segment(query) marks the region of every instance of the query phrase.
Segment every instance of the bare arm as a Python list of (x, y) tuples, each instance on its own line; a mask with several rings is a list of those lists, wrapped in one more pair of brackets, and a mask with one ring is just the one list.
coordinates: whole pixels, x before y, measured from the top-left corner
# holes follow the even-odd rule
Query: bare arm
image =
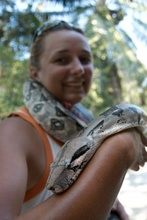
[[(35, 129), (33, 129), (31, 125), (21, 119), (17, 117), (18, 118), (11, 118), (6, 120), (0, 124), (0, 184), (0, 219), (15, 219), (19, 215), (26, 191), (28, 190), (37, 183), (42, 175), (41, 170), (38, 168), (42, 166), (44, 170), (44, 164), (40, 162), (39, 157), (41, 157), (43, 153), (39, 149), (45, 149), (43, 148), (39, 148), (40, 144), (41, 146), (41, 141)], [(37, 157), (36, 158), (37, 152), (39, 156), (38, 159), (38, 167), (34, 163)], [(34, 175), (34, 166), (39, 173)]]
[[(129, 151), (128, 149), (131, 147), (131, 143), (130, 134), (124, 132), (123, 135), (117, 135), (106, 140), (101, 147), (96, 153), (93, 158), (87, 166), (80, 177), (72, 187), (67, 191), (63, 194), (54, 196), (46, 201), (40, 206), (35, 209), (30, 216), (33, 220), (34, 214), (38, 213), (36, 216), (37, 218), (44, 208), (44, 215), (42, 215), (42, 219), (65, 219), (69, 220), (76, 219), (85, 219), (89, 220), (106, 219), (109, 212), (115, 200), (120, 188), (125, 175), (128, 169), (132, 163), (132, 159), (135, 157), (134, 152), (137, 153), (133, 149)], [(123, 143), (124, 137), (126, 143), (128, 139), (128, 147)], [(47, 211), (50, 206), (51, 212), (46, 216)], [(25, 219), (25, 216), (20, 219)], [(135, 169), (137, 169), (137, 167), (135, 164)], [(114, 149), (116, 150), (109, 150)]]
[[(25, 220), (31, 219), (32, 220), (59, 220), (76, 220), (86, 219), (89, 220), (106, 219), (109, 212), (116, 198), (128, 168), (132, 166), (136, 171), (146, 158), (146, 154), (140, 140), (136, 143), (133, 132), (123, 132), (122, 134), (118, 134), (107, 139), (102, 145), (88, 164), (76, 182), (66, 192), (59, 195), (54, 195), (27, 213), (20, 216), (19, 214), (25, 193), (27, 188), (28, 172), (28, 158), (30, 155), (30, 150), (26, 147), (30, 144), (28, 139), (25, 145), (25, 151), (18, 142), (14, 148), (14, 143), (12, 143), (13, 148), (16, 152), (15, 153), (6, 146), (7, 150), (3, 147), (2, 154), (0, 154), (2, 158), (0, 169), (0, 176), (2, 184), (0, 184), (0, 191), (3, 195), (0, 199), (0, 219)], [(37, 136), (32, 130), (31, 138), (37, 138)], [(5, 141), (3, 136), (3, 146), (9, 144)], [(9, 162), (7, 159), (9, 156)]]

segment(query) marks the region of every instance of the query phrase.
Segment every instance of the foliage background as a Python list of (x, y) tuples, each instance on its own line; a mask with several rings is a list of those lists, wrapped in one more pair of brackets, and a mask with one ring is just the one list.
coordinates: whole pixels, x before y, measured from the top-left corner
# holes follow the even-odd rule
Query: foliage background
[[(67, 20), (78, 26), (82, 27), (88, 39), (93, 51), (93, 60), (95, 67), (94, 79), (92, 87), (88, 97), (82, 102), (96, 115), (111, 105), (124, 101), (133, 103), (139, 105), (147, 111), (147, 70), (145, 65), (138, 59), (135, 41), (136, 39), (146, 47), (146, 34), (147, 22), (145, 18), (147, 11), (147, 2), (144, 0), (111, 0), (107, 1), (103, 0), (87, 0), (86, 2), (81, 0), (41, 0), (26, 1), (20, 0), (1, 0), (0, 5), (0, 92), (0, 118), (3, 119), (8, 114), (16, 108), (23, 105), (22, 88), (23, 83), (29, 76), (29, 52), (34, 33), (37, 27), (45, 21), (53, 18)], [(130, 22), (126, 24), (126, 29), (122, 28), (121, 23), (129, 16)], [(129, 30), (131, 27), (134, 38), (130, 35)]]

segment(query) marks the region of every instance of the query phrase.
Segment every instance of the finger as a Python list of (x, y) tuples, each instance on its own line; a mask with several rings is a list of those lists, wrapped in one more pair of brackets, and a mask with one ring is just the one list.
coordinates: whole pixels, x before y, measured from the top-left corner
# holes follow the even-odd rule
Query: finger
[(141, 136), (143, 144), (146, 146), (147, 146), (147, 137), (144, 135)]
[(144, 166), (145, 162), (144, 153), (144, 148), (140, 154), (139, 159), (137, 164), (139, 165), (137, 166)]
[(139, 166), (143, 167), (145, 165), (145, 161), (143, 159), (143, 161), (139, 163)]
[(147, 153), (144, 157), (144, 161), (147, 162)]
[(133, 165), (129, 168), (134, 171), (139, 171), (140, 167), (139, 165), (135, 163), (136, 164), (131, 164)]
[(144, 163), (147, 162), (147, 154), (146, 147), (143, 147), (142, 150), (142, 152)]

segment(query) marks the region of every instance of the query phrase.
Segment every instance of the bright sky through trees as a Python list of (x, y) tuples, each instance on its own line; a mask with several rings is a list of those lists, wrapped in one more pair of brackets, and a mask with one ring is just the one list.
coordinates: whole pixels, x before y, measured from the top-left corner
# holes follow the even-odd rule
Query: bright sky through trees
[[(133, 29), (133, 22), (131, 13), (128, 13), (127, 17), (126, 15), (123, 21), (119, 24), (121, 28), (128, 32), (132, 39), (137, 49), (137, 55), (139, 60), (144, 63), (144, 64), (147, 68), (147, 63), (146, 59), (147, 55), (147, 45), (135, 36)], [(55, 3), (53, 3), (45, 1), (41, 6), (40, 4), (39, 10), (44, 11), (48, 11), (45, 9), (49, 9), (50, 12), (55, 11), (62, 11), (63, 8), (62, 5)], [(27, 8), (27, 4), (29, 1), (22, 2), (21, 0), (17, 0), (16, 2), (18, 6), (19, 10), (24, 10)], [(114, 1), (110, 0), (105, 1), (108, 3), (110, 8), (112, 9), (117, 7), (117, 5), (113, 3), (112, 2)], [(59, 19), (70, 20), (70, 15), (63, 15), (60, 17), (59, 15), (58, 17)], [(36, 5), (34, 2), (34, 8), (35, 10)], [(80, 23), (82, 24), (83, 22), (81, 21)], [(146, 19), (146, 16), (143, 18)], [(93, 2), (92, 0), (91, 2)]]

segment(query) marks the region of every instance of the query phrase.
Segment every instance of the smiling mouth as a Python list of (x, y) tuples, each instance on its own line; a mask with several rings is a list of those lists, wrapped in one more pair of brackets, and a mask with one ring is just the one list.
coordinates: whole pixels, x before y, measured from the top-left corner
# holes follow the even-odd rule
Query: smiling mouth
[(84, 82), (72, 82), (70, 83), (69, 83), (64, 84), (68, 87), (79, 87), (83, 86)]

